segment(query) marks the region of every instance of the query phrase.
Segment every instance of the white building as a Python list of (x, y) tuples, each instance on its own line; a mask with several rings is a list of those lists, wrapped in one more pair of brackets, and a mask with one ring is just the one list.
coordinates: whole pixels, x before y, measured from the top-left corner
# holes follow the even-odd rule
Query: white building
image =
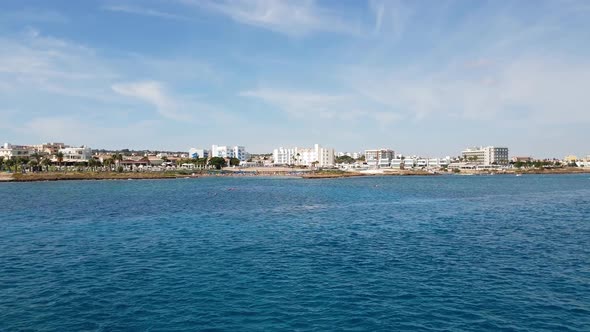
[(391, 161), (394, 157), (394, 151), (389, 149), (376, 149), (374, 150), (365, 150), (365, 159), (366, 163), (370, 166), (381, 167), (390, 167)]
[(508, 151), (509, 151), (507, 147), (500, 147), (488, 146), (486, 147), (479, 147), (469, 148), (463, 151), (462, 150), (462, 155), (465, 160), (469, 161), (486, 166), (495, 165), (505, 165), (509, 163), (508, 155)]
[(240, 159), (238, 160), (242, 161), (247, 161), (249, 158), (249, 153), (247, 153), (244, 146), (224, 146), (212, 145), (211, 154), (210, 152), (210, 157), (234, 158)]
[(47, 143), (36, 145), (32, 145), (31, 148), (32, 148), (37, 152), (41, 154), (45, 154), (52, 155), (56, 154), (59, 150), (68, 147), (68, 146), (63, 143), (51, 142), (52, 143)]
[(390, 163), (390, 167), (394, 169), (403, 169), (404, 167), (404, 160), (396, 157), (397, 158), (393, 158)]
[(24, 157), (28, 158), (34, 151), (34, 150), (27, 146), (15, 145), (13, 145), (9, 143), (5, 143), (1, 148), (0, 146), (0, 157), (4, 157), (4, 159), (13, 159), (19, 157), (23, 158)]
[[(63, 155), (63, 162), (86, 162), (92, 158), (92, 149), (89, 147), (83, 146), (78, 148), (74, 147), (64, 148), (59, 150)], [(55, 157), (53, 161), (58, 161)]]
[(281, 147), (273, 150), (273, 164), (278, 165), (288, 165), (309, 166), (316, 165), (319, 167), (329, 167), (334, 166), (335, 153), (333, 148), (322, 148), (319, 144), (315, 144), (313, 148), (303, 148), (299, 147), (291, 148), (285, 148)]
[(210, 154), (209, 155), (209, 151), (205, 149), (191, 148), (188, 153), (188, 157), (193, 159), (204, 158), (208, 158)]

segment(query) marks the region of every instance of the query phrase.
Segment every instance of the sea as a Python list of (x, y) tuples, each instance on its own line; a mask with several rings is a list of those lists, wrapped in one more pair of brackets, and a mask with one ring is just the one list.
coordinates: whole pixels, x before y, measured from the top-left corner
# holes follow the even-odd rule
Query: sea
[(578, 175), (404, 176), (317, 179), (244, 177), (124, 181), (73, 181), (0, 184), (0, 331), (590, 331), (590, 174)]

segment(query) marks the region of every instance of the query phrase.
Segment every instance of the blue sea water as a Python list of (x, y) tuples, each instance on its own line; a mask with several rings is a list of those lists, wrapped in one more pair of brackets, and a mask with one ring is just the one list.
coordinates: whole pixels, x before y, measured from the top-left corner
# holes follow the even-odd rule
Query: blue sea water
[(378, 177), (320, 180), (261, 178), (214, 178), (142, 181), (90, 181), (0, 184), (0, 331), (193, 331), (197, 330), (264, 331), (590, 331), (590, 175), (496, 176)]

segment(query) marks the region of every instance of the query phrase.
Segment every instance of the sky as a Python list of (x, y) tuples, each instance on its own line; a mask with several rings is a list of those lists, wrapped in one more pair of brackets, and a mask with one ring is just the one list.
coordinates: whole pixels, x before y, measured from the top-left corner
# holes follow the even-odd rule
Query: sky
[(482, 1), (308, 0), (84, 0), (4, 0), (0, 2), (0, 140), (17, 144), (53, 142), (112, 149), (184, 150), (221, 145), (244, 145), (251, 154), (269, 152), (278, 147), (308, 146), (317, 143), (343, 152), (385, 147), (404, 154), (430, 156), (456, 156), (466, 147), (483, 145), (508, 146), (512, 156), (561, 157), (569, 154), (590, 155), (590, 1)]

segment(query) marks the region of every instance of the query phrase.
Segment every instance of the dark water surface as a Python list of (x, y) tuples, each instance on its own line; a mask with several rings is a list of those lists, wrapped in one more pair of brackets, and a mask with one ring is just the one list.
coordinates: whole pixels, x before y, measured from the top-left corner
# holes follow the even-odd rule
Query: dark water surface
[(103, 181), (0, 184), (0, 331), (67, 331), (94, 330), (107, 331), (282, 330), (419, 331), (590, 331), (590, 175), (502, 176), (380, 177), (322, 180), (247, 178), (220, 178), (141, 181)]

